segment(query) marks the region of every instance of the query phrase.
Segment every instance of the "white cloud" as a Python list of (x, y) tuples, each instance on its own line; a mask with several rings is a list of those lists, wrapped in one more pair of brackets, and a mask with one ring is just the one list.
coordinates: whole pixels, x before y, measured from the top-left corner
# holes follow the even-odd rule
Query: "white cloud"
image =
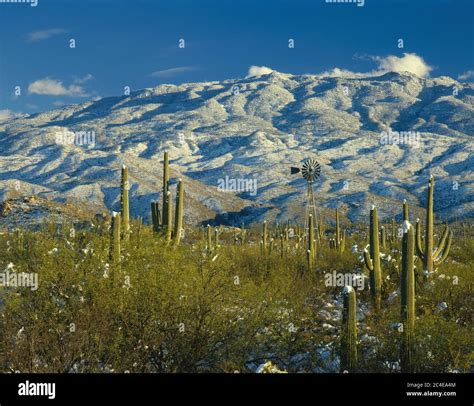
[(30, 32), (27, 36), (28, 43), (29, 42), (36, 42), (48, 39), (54, 36), (62, 34), (68, 32), (64, 29), (60, 28), (52, 28), (52, 29)]
[(370, 76), (370, 74), (368, 73), (357, 73), (349, 70), (337, 68), (334, 68), (334, 69), (320, 73), (319, 76), (330, 77), (350, 78), (359, 77), (363, 77)]
[(83, 97), (87, 97), (88, 95), (81, 86), (77, 85), (72, 85), (65, 87), (61, 81), (55, 79), (49, 78), (45, 78), (43, 79), (37, 80), (29, 84), (28, 89), (28, 93), (32, 94), (58, 96)]
[(184, 67), (179, 67), (171, 68), (163, 70), (156, 71), (148, 75), (148, 76), (153, 77), (158, 77), (163, 78), (172, 77), (179, 74), (196, 70), (196, 68), (195, 67), (187, 66), (182, 66)]
[(88, 73), (83, 77), (75, 77), (74, 79), (74, 83), (77, 84), (83, 84), (89, 81), (94, 79), (94, 77), (92, 74)]
[(390, 55), (386, 57), (376, 57), (372, 58), (378, 63), (378, 70), (384, 72), (409, 72), (414, 74), (420, 77), (428, 77), (433, 68), (426, 63), (423, 58), (413, 53), (406, 53), (401, 57)]
[(474, 70), (469, 70), (465, 72), (458, 76), (458, 79), (463, 81), (467, 81), (474, 78)]
[(420, 77), (428, 77), (433, 68), (425, 62), (423, 58), (413, 53), (406, 53), (401, 57), (390, 55), (385, 57), (375, 56), (370, 58), (378, 64), (377, 68), (368, 72), (354, 72), (349, 70), (337, 68), (319, 74), (320, 76), (335, 77), (351, 77), (358, 78), (375, 76), (379, 76), (389, 72), (408, 72), (416, 75)]
[(269, 74), (273, 72), (273, 69), (263, 66), (251, 66), (248, 71), (247, 78), (255, 76), (259, 76)]

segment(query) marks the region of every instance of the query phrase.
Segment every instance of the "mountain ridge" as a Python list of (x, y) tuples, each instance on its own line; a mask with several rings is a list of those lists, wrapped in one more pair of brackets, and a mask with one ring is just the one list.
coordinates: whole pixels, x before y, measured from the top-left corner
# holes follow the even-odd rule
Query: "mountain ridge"
[[(53, 200), (72, 200), (89, 201), (110, 211), (118, 208), (119, 172), (122, 163), (130, 167), (132, 215), (149, 219), (149, 202), (160, 198), (162, 152), (168, 150), (175, 177), (185, 177), (187, 195), (199, 208), (187, 207), (188, 223), (208, 222), (215, 216), (228, 222), (236, 222), (239, 217), (246, 222), (261, 221), (264, 216), (277, 219), (298, 218), (304, 213), (305, 183), (301, 176), (289, 176), (289, 167), (298, 165), (308, 157), (315, 157), (322, 165), (322, 175), (315, 188), (318, 205), (326, 208), (347, 207), (347, 216), (355, 222), (366, 216), (372, 203), (378, 202), (382, 218), (398, 215), (401, 209), (391, 202), (406, 199), (414, 206), (422, 206), (428, 177), (431, 173), (436, 177), (435, 208), (440, 218), (450, 219), (473, 216), (473, 135), (474, 86), (447, 77), (421, 78), (413, 74), (389, 72), (379, 76), (337, 78), (314, 75), (294, 75), (274, 71), (264, 75), (220, 81), (162, 85), (132, 92), (129, 96), (109, 97), (0, 122), (0, 200), (5, 199), (11, 190), (28, 195), (34, 193)], [(236, 179), (253, 179), (258, 186), (256, 195), (218, 191), (218, 181), (226, 176)], [(60, 145), (57, 135), (69, 132), (94, 134), (94, 145)], [(418, 145), (380, 143), (382, 135), (395, 132), (419, 134)]]

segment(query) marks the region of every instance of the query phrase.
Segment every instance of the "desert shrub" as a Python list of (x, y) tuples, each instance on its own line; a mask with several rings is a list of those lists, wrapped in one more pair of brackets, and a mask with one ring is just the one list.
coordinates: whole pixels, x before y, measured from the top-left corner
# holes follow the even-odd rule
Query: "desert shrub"
[[(121, 264), (113, 264), (109, 259), (109, 232), (106, 225), (72, 232), (70, 225), (59, 229), (49, 226), (35, 232), (23, 231), (21, 239), (14, 233), (0, 236), (0, 271), (38, 273), (38, 289), (5, 287), (0, 289), (1, 307), (0, 330), (0, 363), (2, 371), (43, 372), (249, 372), (268, 360), (289, 372), (337, 372), (338, 368), (341, 302), (340, 297), (341, 287), (325, 286), (325, 272), (356, 273), (368, 276), (360, 257), (365, 242), (358, 232), (348, 236), (345, 253), (337, 253), (324, 241), (319, 244), (315, 270), (308, 271), (304, 248), (291, 241), (286, 243), (283, 256), (276, 241), (271, 255), (262, 253), (258, 243), (258, 231), (247, 245), (234, 244), (230, 230), (221, 230), (220, 247), (210, 254), (206, 251), (203, 229), (187, 230), (185, 243), (178, 247), (170, 245), (144, 225), (138, 237), (137, 224), (133, 222), (131, 239), (122, 242)], [(453, 245), (452, 256), (426, 280), (418, 280), (416, 302), (417, 372), (469, 371), (472, 364), (472, 310), (471, 295), (474, 279), (470, 267), (473, 262), (472, 240), (464, 239)], [(384, 279), (382, 308), (379, 313), (374, 312), (367, 286), (357, 294), (359, 323), (359, 372), (398, 372), (400, 335), (396, 327), (400, 320), (399, 283), (400, 254), (395, 246), (387, 249), (382, 265)], [(360, 252), (352, 252), (351, 246), (357, 244)]]

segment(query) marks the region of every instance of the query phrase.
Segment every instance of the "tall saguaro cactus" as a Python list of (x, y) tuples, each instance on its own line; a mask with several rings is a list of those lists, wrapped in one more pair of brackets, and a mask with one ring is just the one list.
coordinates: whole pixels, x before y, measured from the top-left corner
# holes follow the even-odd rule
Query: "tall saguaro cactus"
[(265, 221), (263, 222), (262, 231), (262, 252), (265, 256), (267, 249), (267, 222)]
[(159, 232), (161, 225), (161, 215), (159, 207), (159, 203), (156, 201), (152, 201), (151, 204), (152, 219), (153, 231), (155, 232)]
[(414, 363), (413, 362), (414, 340), (415, 316), (415, 285), (414, 266), (415, 246), (414, 229), (406, 219), (403, 224), (402, 251), (402, 260), (401, 283), (400, 292), (401, 290), (401, 322), (403, 326), (403, 336), (401, 346), (401, 364), (402, 372), (413, 372)]
[(380, 242), (382, 249), (386, 250), (386, 243), (387, 239), (386, 234), (386, 230), (384, 226), (381, 226), (380, 237), (381, 241)]
[(116, 212), (112, 212), (111, 227), (110, 236), (109, 257), (110, 261), (117, 266), (120, 262), (121, 250), (120, 244), (121, 238), (121, 215)]
[(350, 286), (345, 286), (343, 293), (343, 303), (342, 320), (340, 366), (341, 372), (353, 372), (357, 366), (357, 330), (356, 307), (356, 294), (354, 289)]
[(184, 185), (182, 179), (179, 179), (177, 188), (176, 203), (175, 213), (174, 236), (174, 241), (177, 246), (179, 244), (182, 236), (183, 224), (183, 215), (184, 193)]
[(162, 222), (164, 228), (168, 226), (168, 216), (167, 218), (168, 209), (167, 205), (168, 199), (167, 195), (169, 190), (169, 171), (168, 152), (164, 152), (163, 171), (163, 188), (162, 193), (163, 199), (162, 208), (163, 218)]
[(166, 232), (166, 238), (168, 242), (170, 242), (172, 238), (172, 196), (170, 191), (167, 192), (166, 204), (165, 206), (167, 210), (166, 215), (164, 212), (163, 215), (165, 219), (166, 217), (166, 224), (167, 224), (165, 228)]
[(382, 279), (380, 259), (379, 237), (377, 209), (373, 205), (370, 212), (370, 253), (365, 248), (364, 253), (364, 258), (365, 264), (370, 274), (370, 287), (372, 299), (373, 299), (377, 310), (380, 308), (381, 300), (381, 293)]
[(434, 229), (433, 199), (434, 193), (434, 179), (432, 175), (429, 181), (429, 185), (427, 195), (427, 199), (426, 222), (425, 227), (424, 248), (423, 246), (421, 236), (421, 226), (419, 221), (417, 218), (416, 229), (416, 249), (418, 257), (423, 261), (423, 266), (425, 271), (432, 272), (435, 265), (441, 264), (448, 256), (452, 238), (452, 233), (447, 225), (436, 249), (434, 249), (433, 235)]
[(122, 229), (123, 237), (126, 241), (128, 239), (130, 231), (129, 212), (129, 179), (128, 168), (123, 164), (121, 171), (121, 211)]
[(406, 200), (407, 199), (404, 199), (403, 204), (403, 221), (409, 221), (409, 215), (408, 204)]

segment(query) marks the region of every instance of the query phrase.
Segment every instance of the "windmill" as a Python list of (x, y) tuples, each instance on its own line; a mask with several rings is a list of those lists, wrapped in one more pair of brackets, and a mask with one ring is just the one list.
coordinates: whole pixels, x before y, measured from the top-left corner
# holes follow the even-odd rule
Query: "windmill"
[(302, 176), (307, 182), (307, 197), (305, 213), (305, 235), (309, 234), (308, 233), (309, 225), (309, 215), (313, 215), (312, 216), (315, 222), (317, 221), (316, 208), (314, 197), (313, 189), (312, 185), (319, 177), (321, 172), (321, 168), (319, 163), (315, 160), (310, 158), (303, 163), (301, 168), (297, 167), (291, 167), (291, 174), (296, 174), (301, 172)]

